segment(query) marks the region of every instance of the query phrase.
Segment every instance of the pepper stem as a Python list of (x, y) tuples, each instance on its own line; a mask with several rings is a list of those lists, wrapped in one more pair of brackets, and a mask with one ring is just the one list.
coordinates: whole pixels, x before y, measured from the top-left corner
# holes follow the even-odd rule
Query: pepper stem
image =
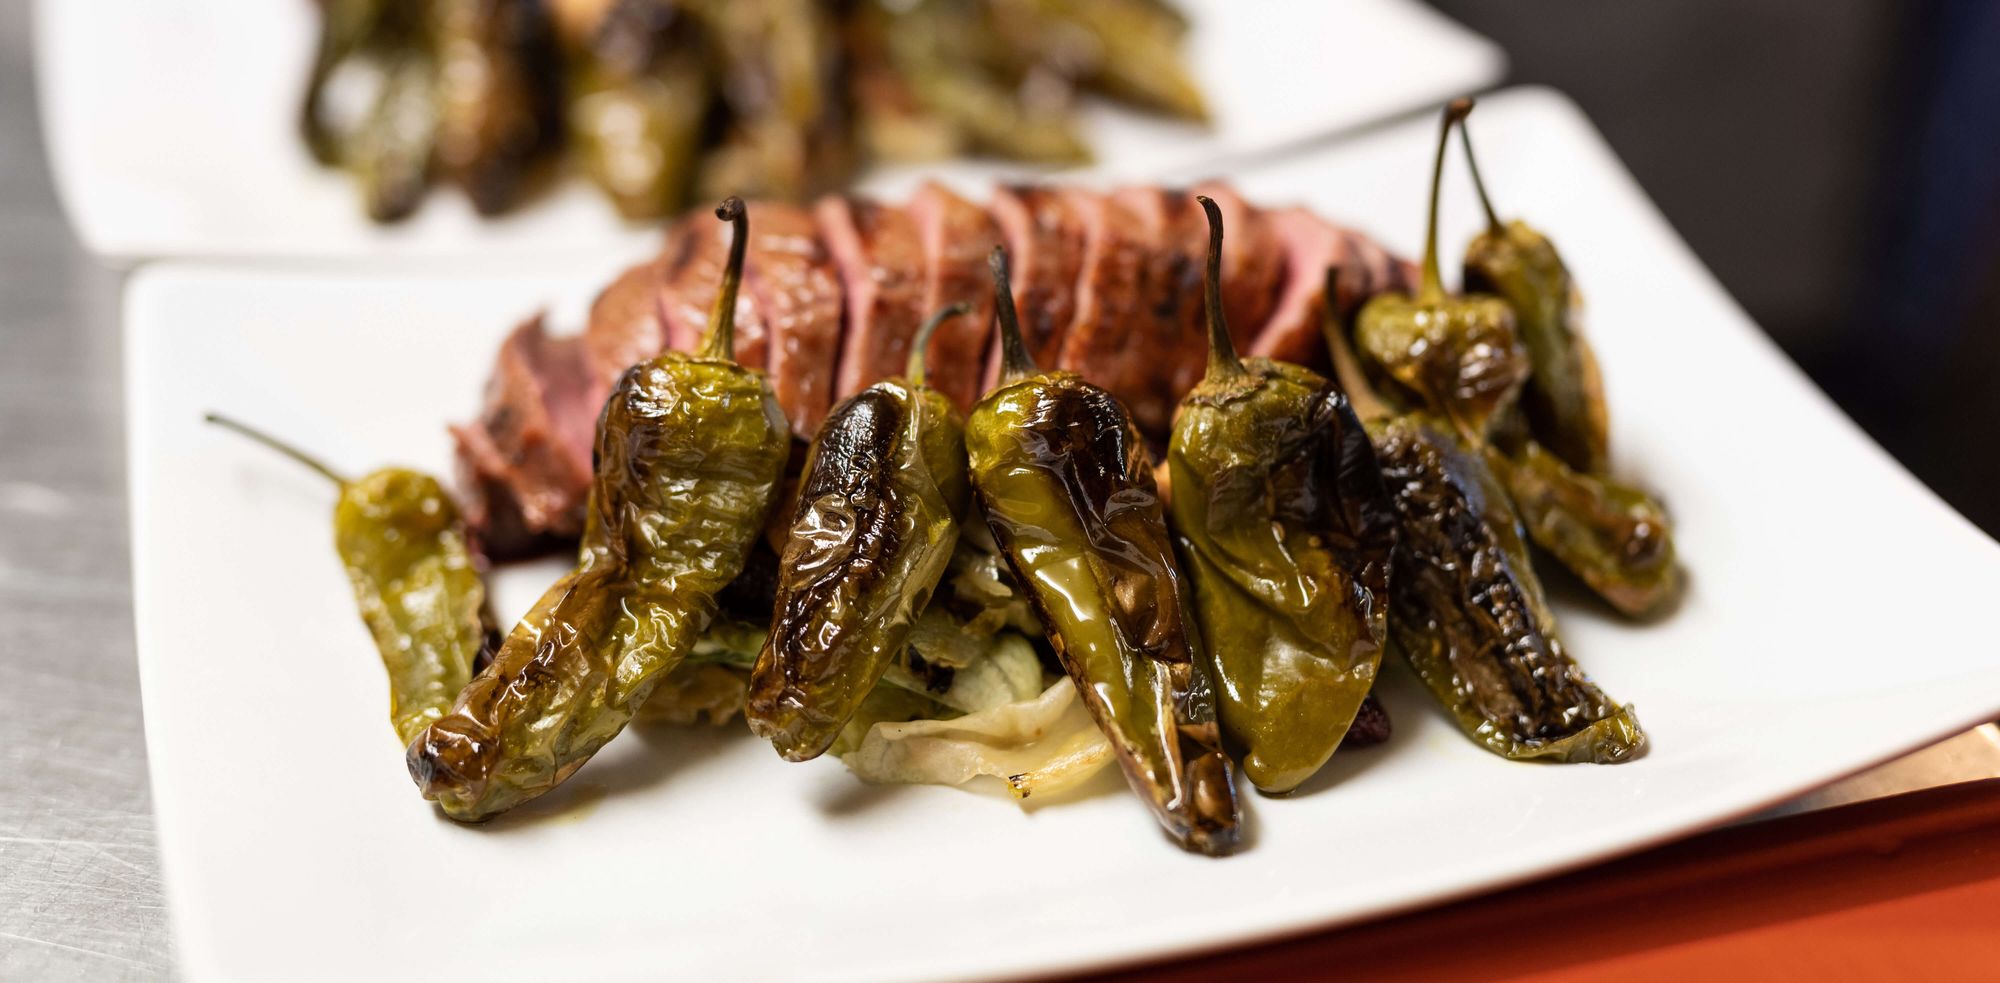
[(1428, 225), (1419, 298), (1428, 301), (1435, 301), (1443, 296), (1442, 280), (1438, 260), (1438, 218), (1442, 172), (1449, 138), (1453, 129), (1472, 109), (1472, 99), (1460, 98), (1448, 103), (1443, 114), (1430, 188)]
[[(1469, 135), (1469, 126), (1462, 116), (1459, 131), (1461, 142), (1477, 194), (1488, 221), (1490, 230), (1497, 232), (1503, 230), (1503, 225), (1492, 205), (1484, 184)], [(1467, 114), (1471, 110), (1474, 101), (1469, 98), (1464, 100), (1467, 104)]]
[(1205, 212), (1209, 228), (1206, 262), (1204, 300), (1209, 338), (1209, 349), (1206, 373), (1210, 379), (1223, 380), (1243, 375), (1245, 368), (1236, 351), (1224, 317), (1221, 301), (1221, 256), (1224, 228), (1219, 206), (1210, 196), (1198, 195), (1197, 200)]
[(970, 303), (961, 301), (949, 305), (933, 313), (920, 328), (916, 335), (908, 358), (905, 377), (912, 386), (921, 386), (925, 384), (925, 374), (926, 354), (929, 342), (937, 329), (945, 322), (971, 312)]
[(263, 431), (221, 414), (207, 411), (203, 419), (208, 423), (224, 427), (282, 454), (322, 475), (338, 485), (348, 485), (347, 479), (317, 458)]
[(1027, 349), (1023, 340), (1012, 295), (1008, 257), (1005, 247), (996, 245), (989, 256), (989, 263), (994, 277), (996, 292), (996, 308), (1001, 334), (1001, 383), (1006, 384), (1037, 374), (1039, 370)]
[(709, 326), (698, 355), (704, 358), (734, 359), (733, 337), (736, 303), (743, 270), (747, 238), (747, 213), (741, 198), (732, 196), (725, 199), (715, 211), (717, 218), (733, 226), (728, 260), (709, 320)]

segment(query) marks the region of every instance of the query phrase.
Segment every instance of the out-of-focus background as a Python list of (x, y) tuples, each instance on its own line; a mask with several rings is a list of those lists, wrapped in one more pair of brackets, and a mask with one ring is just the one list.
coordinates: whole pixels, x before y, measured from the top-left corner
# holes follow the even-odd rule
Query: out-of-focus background
[[(1435, 6), (1503, 46), (1511, 60), (1510, 82), (1549, 84), (1578, 101), (1694, 250), (1757, 321), (1872, 435), (1965, 515), (1993, 534), (2000, 534), (2000, 458), (1991, 452), (2000, 423), (2000, 147), (2000, 5), (1987, 0), (1924, 0), (1823, 3), (1816, 0), (1662, 0), (1641, 4), (1605, 4), (1582, 0), (1433, 0)], [(1739, 399), (1744, 414), (1757, 412), (1757, 393), (1714, 393), (1695, 387), (1700, 398)], [(1855, 528), (1838, 534), (1865, 534), (1867, 517), (1858, 515)]]

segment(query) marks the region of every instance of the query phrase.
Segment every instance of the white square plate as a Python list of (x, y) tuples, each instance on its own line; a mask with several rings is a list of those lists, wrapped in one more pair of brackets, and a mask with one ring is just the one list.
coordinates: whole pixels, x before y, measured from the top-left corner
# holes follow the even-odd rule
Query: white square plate
[[(165, 257), (373, 257), (382, 255), (584, 251), (617, 236), (642, 236), (581, 181), (566, 181), (549, 197), (500, 220), (482, 222), (458, 194), (434, 193), (413, 220), (389, 229), (366, 221), (348, 177), (315, 166), (296, 137), (294, 115), (318, 24), (310, 0), (40, 0), (36, 19), (40, 98), (58, 188), (82, 240), (94, 252), (119, 260)], [(1217, 125), (1210, 131), (1095, 105), (1086, 110), (1085, 129), (1105, 173), (1155, 177), (1168, 167), (1257, 152), (1379, 119), (1495, 83), (1505, 68), (1500, 49), (1415, 0), (1191, 0), (1190, 62), (1210, 98)], [(893, 189), (906, 171), (883, 171), (869, 183)], [(960, 165), (975, 174), (1006, 173), (1005, 167)]]
[[(1989, 634), (2000, 551), (1869, 442), (1751, 324), (1674, 235), (1572, 104), (1530, 89), (1493, 97), (1472, 118), (1492, 189), (1560, 242), (1591, 302), (1592, 330), (1609, 383), (1619, 468), (1670, 502), (1692, 588), (1679, 614), (1656, 626), (1632, 627), (1583, 602), (1559, 606), (1573, 650), (1613, 696), (1634, 703), (1654, 743), (1646, 758), (1616, 767), (1509, 764), (1468, 743), (1401, 668), (1385, 674), (1396, 736), (1385, 748), (1342, 756), (1299, 797), (1253, 801), (1254, 845), (1220, 862), (1178, 852), (1110, 775), (1083, 798), (1024, 812), (992, 790), (861, 786), (835, 760), (790, 766), (741, 731), (640, 730), (622, 737), (555, 794), (484, 829), (451, 825), (414, 794), (384, 715), (384, 681), (329, 545), (330, 491), (314, 476), (198, 419), (211, 407), (260, 423), (357, 471), (388, 461), (447, 470), (445, 423), (471, 411), (494, 345), (520, 315), (546, 302), (572, 309), (615, 270), (596, 261), (453, 278), (153, 267), (134, 278), (126, 309), (138, 636), (156, 810), (180, 957), (193, 980), (430, 980), (442, 965), (469, 979), (637, 978), (898, 980), (989, 977), (1092, 967), (1303, 930), (1438, 901), (1642, 847), (1746, 812), (2000, 714), (2000, 659)], [(1236, 176), (1253, 201), (1302, 202), (1415, 248), (1435, 123), (1425, 119)], [(1463, 168), (1451, 166), (1447, 243), (1463, 243), (1477, 223)], [(548, 580), (547, 568), (512, 572), (499, 588), (501, 613), (519, 612)]]

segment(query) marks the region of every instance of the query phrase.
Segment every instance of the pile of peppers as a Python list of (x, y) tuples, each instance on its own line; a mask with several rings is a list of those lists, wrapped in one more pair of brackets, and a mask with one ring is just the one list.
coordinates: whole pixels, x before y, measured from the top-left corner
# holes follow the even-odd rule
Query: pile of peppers
[(322, 27), (299, 114), (300, 136), (316, 162), (352, 173), (369, 218), (392, 223), (413, 215), (434, 182), (458, 186), (482, 216), (507, 212), (542, 190), (567, 154), (627, 220), (655, 220), (680, 213), (692, 197), (727, 194), (794, 200), (839, 188), (866, 159), (925, 160), (974, 153), (1045, 163), (1077, 163), (1091, 156), (1075, 121), (1079, 96), (1086, 90), (1165, 115), (1201, 122), (1206, 107), (1180, 56), (1188, 22), (1171, 5), (1155, 0), (641, 0), (317, 0)]
[[(1664, 508), (1608, 474), (1608, 425), (1596, 360), (1574, 324), (1572, 279), (1546, 236), (1494, 214), (1465, 257), (1465, 295), (1446, 292), (1438, 264), (1437, 197), (1451, 136), (1473, 108), (1464, 99), (1447, 106), (1440, 130), (1421, 283), (1412, 294), (1381, 294), (1344, 322), (1329, 304), (1325, 331), (1336, 376), (1235, 351), (1219, 297), (1223, 217), (1207, 197), (1207, 374), (1180, 404), (1161, 470), (1121, 402), (1072, 372), (1039, 370), (1023, 341), (1003, 248), (991, 254), (1002, 357), (1000, 379), (965, 417), (924, 378), (930, 333), (971, 308), (956, 302), (933, 314), (916, 341), (905, 373), (848, 397), (798, 456), (768, 382), (732, 360), (733, 319), (748, 219), (733, 197), (716, 212), (735, 232), (705, 342), (695, 354), (668, 352), (628, 370), (601, 415), (587, 525), (576, 563), (497, 644), (487, 616), (475, 545), (441, 484), (415, 472), (389, 468), (355, 481), (242, 425), (218, 419), (301, 460), (339, 484), (335, 541), (390, 679), (392, 720), (418, 789), (455, 820), (481, 822), (555, 788), (643, 711), (648, 695), (685, 660), (709, 660), (739, 677), (747, 725), (789, 761), (807, 761), (835, 748), (887, 687), (937, 692), (952, 670), (926, 664), (913, 645), (966, 550), (997, 559), (986, 583), (1016, 593), (1042, 634), (1044, 664), (1067, 677), (1130, 785), (1172, 841), (1193, 852), (1223, 856), (1246, 841), (1237, 769), (1263, 794), (1294, 793), (1342, 749), (1381, 738), (1387, 722), (1371, 691), (1393, 652), (1474, 743), (1505, 759), (1618, 764), (1643, 754), (1648, 740), (1632, 710), (1593, 684), (1567, 651), (1534, 566), (1539, 549), (1624, 614), (1649, 617), (1671, 605), (1681, 585)], [(716, 644), (713, 632), (756, 638), (759, 630), (716, 620), (765, 536), (780, 544), (762, 642)]]

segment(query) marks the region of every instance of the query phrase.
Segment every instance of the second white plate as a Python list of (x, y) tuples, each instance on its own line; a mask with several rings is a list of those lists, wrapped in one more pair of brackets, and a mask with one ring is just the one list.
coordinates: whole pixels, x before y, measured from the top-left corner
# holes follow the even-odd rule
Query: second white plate
[[(593, 189), (569, 180), (546, 198), (498, 220), (480, 220), (457, 193), (434, 192), (414, 219), (389, 229), (366, 221), (348, 176), (315, 166), (297, 138), (294, 115), (318, 24), (312, 3), (300, 0), (40, 0), (36, 10), (38, 84), (52, 164), (67, 211), (88, 249), (115, 260), (173, 257), (287, 257), (358, 259), (418, 255), (445, 256), (587, 252), (614, 238), (650, 238), (652, 233), (625, 225)], [(1211, 131), (1099, 106), (1087, 111), (1084, 128), (1105, 173), (1155, 177), (1165, 168), (1260, 151), (1388, 116), (1495, 83), (1505, 68), (1500, 49), (1415, 0), (1195, 0), (1183, 4), (1194, 21), (1188, 57), (1210, 99), (1216, 122)], [(889, 190), (908, 178), (905, 170), (880, 172), (872, 183)], [(1017, 167), (957, 165), (972, 175), (1021, 173)]]

